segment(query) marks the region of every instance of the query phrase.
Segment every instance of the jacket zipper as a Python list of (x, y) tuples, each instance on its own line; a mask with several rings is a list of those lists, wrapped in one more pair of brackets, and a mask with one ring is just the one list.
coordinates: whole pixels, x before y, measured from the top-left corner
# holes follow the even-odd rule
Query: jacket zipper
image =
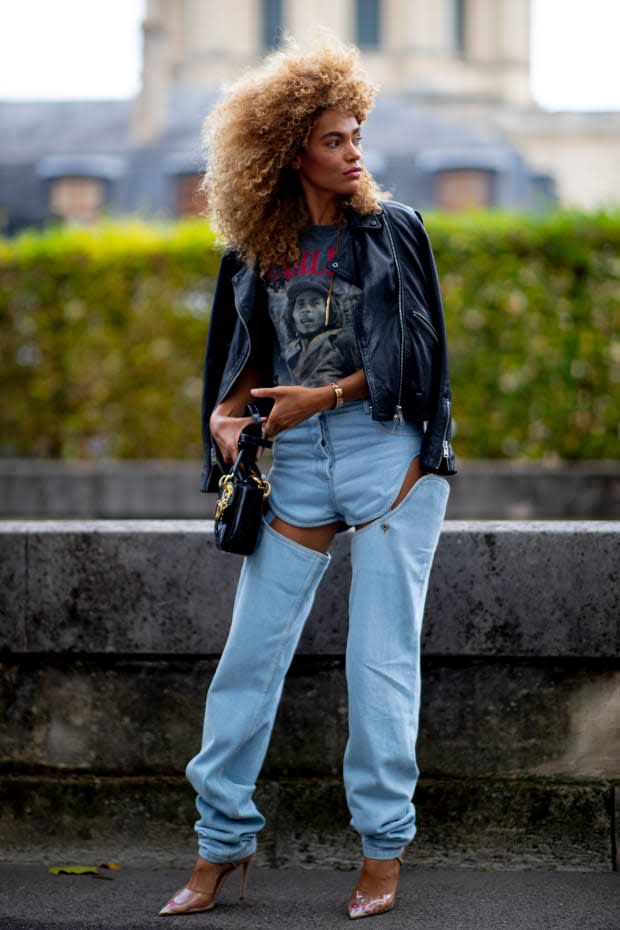
[(384, 207), (385, 225), (388, 235), (396, 269), (398, 286), (398, 306), (401, 338), (400, 341), (400, 360), (398, 400), (393, 417), (394, 424), (402, 424), (404, 421), (402, 410), (402, 394), (404, 374), (404, 314), (402, 294), (402, 280), (400, 264), (392, 233), (391, 224), (387, 212)]
[(445, 400), (444, 402), (447, 408), (447, 415), (446, 424), (444, 429), (442, 443), (441, 442), (442, 450), (437, 465), (438, 468), (441, 464), (442, 459), (449, 460), (450, 454), (450, 445), (447, 437), (447, 433), (450, 425), (451, 417), (451, 400)]
[(437, 343), (439, 342), (439, 338), (435, 329), (432, 324), (423, 314), (418, 311), (414, 310), (412, 313), (413, 317), (422, 324), (422, 325), (431, 335), (434, 341)]

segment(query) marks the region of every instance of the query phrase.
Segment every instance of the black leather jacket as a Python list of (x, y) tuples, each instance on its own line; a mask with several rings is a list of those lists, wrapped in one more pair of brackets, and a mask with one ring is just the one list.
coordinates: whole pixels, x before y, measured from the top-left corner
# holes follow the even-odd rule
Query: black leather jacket
[[(369, 391), (373, 419), (380, 420), (402, 419), (420, 424), (425, 428), (420, 457), (423, 470), (445, 475), (455, 474), (456, 468), (451, 443), (451, 400), (443, 310), (432, 249), (419, 214), (403, 204), (387, 201), (382, 203), (383, 213), (361, 216), (351, 211), (347, 222), (350, 236), (329, 266), (334, 273), (362, 288), (363, 294), (354, 325)], [(271, 371), (271, 327), (267, 311), (266, 294), (260, 276), (229, 251), (222, 258), (214, 299), (205, 362), (202, 419), (205, 459), (201, 491), (215, 491), (223, 464), (209, 430), (209, 418), (215, 406), (227, 395), (250, 358), (264, 374), (264, 385), (273, 383)]]

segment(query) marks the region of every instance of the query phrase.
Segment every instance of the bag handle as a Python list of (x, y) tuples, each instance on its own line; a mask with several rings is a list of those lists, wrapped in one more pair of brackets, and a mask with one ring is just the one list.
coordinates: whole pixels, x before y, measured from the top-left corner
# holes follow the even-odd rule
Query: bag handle
[(240, 435), (238, 443), (238, 454), (231, 473), (235, 473), (239, 470), (247, 473), (258, 472), (256, 461), (259, 448), (272, 448), (272, 442), (264, 437), (261, 417), (258, 407), (252, 403), (247, 406), (248, 415), (252, 417), (253, 422), (244, 427)]
[(272, 441), (267, 439), (263, 435), (263, 430), (261, 417), (257, 404), (251, 403), (247, 405), (247, 414), (253, 418), (253, 423), (246, 425), (240, 435), (238, 445), (240, 452), (246, 451), (247, 452), (255, 451), (255, 457), (259, 447), (268, 449), (272, 447)]

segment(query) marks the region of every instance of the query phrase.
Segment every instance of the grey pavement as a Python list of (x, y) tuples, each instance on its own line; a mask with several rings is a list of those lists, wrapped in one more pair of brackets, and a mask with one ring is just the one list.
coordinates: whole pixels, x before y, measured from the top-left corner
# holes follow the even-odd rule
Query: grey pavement
[[(215, 909), (208, 913), (182, 917), (157, 918), (158, 910), (187, 877), (187, 870), (123, 868), (105, 880), (92, 876), (49, 875), (46, 865), (0, 865), (0, 930), (92, 930), (167, 930), (307, 930), (311, 928), (336, 929), (352, 926), (344, 908), (356, 874), (348, 871), (252, 869), (246, 901), (238, 901), (238, 876), (234, 873), (226, 884)], [(386, 930), (553, 930), (620, 930), (620, 876), (616, 873), (587, 872), (493, 871), (422, 868), (407, 864), (402, 875), (395, 910), (361, 926)]]

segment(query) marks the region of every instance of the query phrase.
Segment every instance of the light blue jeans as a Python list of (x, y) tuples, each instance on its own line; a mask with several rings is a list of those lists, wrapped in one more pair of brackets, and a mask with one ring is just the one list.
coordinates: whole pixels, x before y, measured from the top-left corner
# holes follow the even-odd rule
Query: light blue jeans
[[(418, 775), (415, 752), (420, 698), (420, 634), (428, 580), (448, 496), (448, 482), (434, 475), (422, 477), (396, 508), (391, 509), (411, 461), (419, 452), (422, 435), (415, 426), (375, 423), (365, 402), (356, 402), (313, 417), (276, 438), (270, 504), (272, 513), (295, 525), (316, 526), (338, 520), (351, 526), (374, 521), (353, 535), (351, 550), (352, 572), (346, 664), (349, 705), (349, 736), (344, 761), (344, 779), (352, 826), (361, 834), (364, 855), (381, 860), (396, 857), (415, 835), (415, 812), (412, 799)], [(288, 540), (272, 529), (266, 519), (256, 551), (244, 560), (235, 601), (230, 633), (207, 696), (201, 751), (187, 765), (187, 775), (197, 793), (199, 855), (214, 862), (231, 862), (251, 853), (265, 821), (254, 803), (253, 792), (267, 750), (285, 676), (330, 557)]]
[(275, 515), (296, 526), (316, 526), (340, 520), (352, 527), (377, 518), (388, 510), (400, 490), (409, 464), (420, 452), (422, 432), (414, 424), (373, 421), (368, 401), (358, 401), (314, 416), (276, 437), (274, 444), (274, 461), (269, 477), (272, 484), (270, 507)]

